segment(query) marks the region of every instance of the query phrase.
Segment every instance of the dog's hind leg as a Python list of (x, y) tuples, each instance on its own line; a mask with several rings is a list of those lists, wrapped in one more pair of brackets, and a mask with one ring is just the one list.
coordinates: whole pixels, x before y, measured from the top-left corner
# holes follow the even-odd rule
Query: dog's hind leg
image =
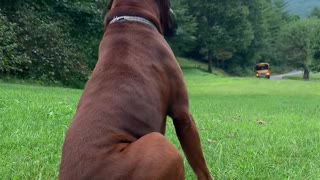
[(150, 180), (184, 180), (184, 167), (183, 160), (179, 152), (162, 134), (158, 133), (151, 133), (142, 137), (136, 141), (132, 143), (122, 152), (124, 159), (125, 167), (133, 168), (132, 170), (126, 169), (129, 171), (131, 171), (129, 179)]

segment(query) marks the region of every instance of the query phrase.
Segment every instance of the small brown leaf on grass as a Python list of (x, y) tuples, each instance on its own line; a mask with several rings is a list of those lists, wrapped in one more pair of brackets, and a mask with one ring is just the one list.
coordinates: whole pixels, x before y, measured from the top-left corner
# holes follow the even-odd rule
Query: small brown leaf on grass
[(207, 143), (209, 144), (213, 144), (217, 142), (216, 141), (209, 139), (207, 139)]
[(255, 123), (257, 123), (257, 125), (267, 125), (267, 123), (266, 122), (262, 120), (259, 120)]

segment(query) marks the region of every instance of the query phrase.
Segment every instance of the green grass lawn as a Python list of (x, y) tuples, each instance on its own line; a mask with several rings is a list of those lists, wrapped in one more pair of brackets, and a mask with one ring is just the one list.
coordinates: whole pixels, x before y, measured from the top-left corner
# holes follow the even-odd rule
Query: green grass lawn
[[(179, 64), (183, 71), (187, 73), (187, 74), (191, 74), (196, 75), (203, 74), (203, 72), (206, 72), (207, 72), (208, 66), (206, 63), (202, 63), (191, 59), (182, 58), (180, 56), (177, 60)], [(220, 69), (216, 69), (215, 67), (211, 67), (213, 68), (213, 75), (222, 77), (223, 76), (227, 76), (227, 74), (223, 71)], [(205, 74), (207, 73), (204, 73)]]
[[(252, 78), (231, 78), (209, 75), (199, 70), (188, 69), (184, 71), (190, 98), (191, 111), (195, 119), (201, 135), (203, 150), (212, 175), (217, 179), (320, 179), (320, 82), (295, 81), (291, 80), (274, 81)], [(62, 88), (52, 88), (37, 86), (20, 85), (0, 83), (0, 179), (56, 179), (57, 177), (64, 134), (73, 116), (77, 104), (82, 91)], [(172, 124), (169, 120), (166, 137), (181, 150), (173, 129)], [(191, 180), (195, 178), (189, 166), (185, 160), (187, 177)]]

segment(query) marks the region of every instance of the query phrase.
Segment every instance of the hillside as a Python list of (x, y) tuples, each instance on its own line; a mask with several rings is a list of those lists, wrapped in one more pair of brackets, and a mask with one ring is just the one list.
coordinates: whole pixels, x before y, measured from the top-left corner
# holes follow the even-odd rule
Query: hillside
[(288, 4), (288, 10), (290, 13), (291, 14), (297, 14), (301, 17), (303, 18), (308, 16), (308, 15), (314, 7), (320, 7), (320, 0), (287, 0)]

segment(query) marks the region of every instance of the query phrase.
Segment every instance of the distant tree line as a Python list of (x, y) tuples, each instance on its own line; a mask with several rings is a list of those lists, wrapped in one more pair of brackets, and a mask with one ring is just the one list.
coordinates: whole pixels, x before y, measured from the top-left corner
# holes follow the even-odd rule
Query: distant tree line
[(208, 71), (212, 71), (212, 67), (220, 68), (234, 75), (244, 75), (251, 74), (255, 64), (259, 62), (267, 62), (278, 69), (283, 70), (290, 68), (300, 68), (305, 70), (304, 78), (308, 80), (310, 71), (319, 72), (320, 28), (320, 8), (314, 8), (309, 17), (305, 19), (301, 19), (296, 15), (291, 15), (286, 11), (287, 3), (283, 0), (262, 0), (258, 1), (254, 0), (195, 0), (191, 1), (185, 0), (173, 0), (172, 5), (178, 15), (180, 28), (178, 31), (178, 35), (175, 39), (169, 40), (176, 54), (183, 56), (190, 56), (204, 61), (208, 63)]
[[(307, 19), (303, 19), (290, 15), (286, 11), (286, 3), (282, 0), (223, 0), (171, 0), (172, 7), (176, 14), (179, 26), (177, 36), (167, 40), (177, 56), (190, 57), (208, 63), (208, 69), (211, 73), (213, 67), (222, 69), (231, 74), (243, 76), (252, 73), (254, 64), (258, 62), (269, 62), (274, 67), (282, 67), (302, 68), (306, 71), (304, 77), (308, 79), (310, 71), (320, 71), (320, 8), (315, 8)], [(82, 87), (89, 76), (96, 62), (99, 43), (103, 33), (103, 17), (106, 11), (107, 0), (23, 0), (1, 0), (0, 5), (0, 78), (17, 78), (59, 84), (72, 87)]]

